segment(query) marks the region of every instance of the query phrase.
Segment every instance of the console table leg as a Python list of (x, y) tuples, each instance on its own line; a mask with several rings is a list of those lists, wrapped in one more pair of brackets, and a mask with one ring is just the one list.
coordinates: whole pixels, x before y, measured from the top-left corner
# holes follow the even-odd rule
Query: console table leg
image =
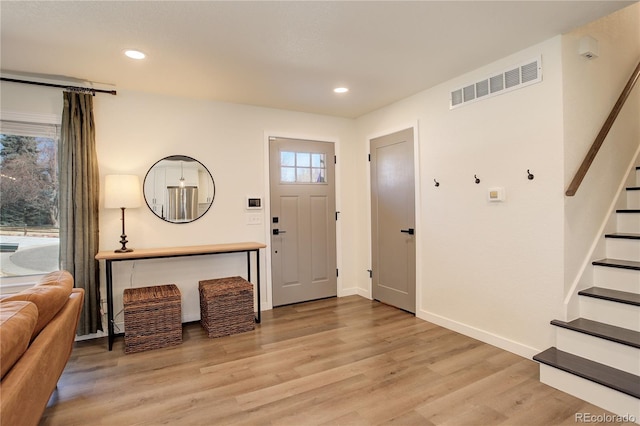
[(255, 250), (256, 260), (256, 270), (257, 278), (256, 282), (257, 282), (256, 286), (257, 290), (257, 311), (258, 309), (256, 322), (259, 323), (261, 322), (261, 305), (260, 282), (260, 261), (259, 250)]
[(112, 277), (112, 260), (105, 260), (106, 272), (106, 278), (107, 300), (107, 315), (108, 343), (108, 350), (111, 351), (112, 349), (114, 338), (114, 328), (113, 305), (113, 300)]

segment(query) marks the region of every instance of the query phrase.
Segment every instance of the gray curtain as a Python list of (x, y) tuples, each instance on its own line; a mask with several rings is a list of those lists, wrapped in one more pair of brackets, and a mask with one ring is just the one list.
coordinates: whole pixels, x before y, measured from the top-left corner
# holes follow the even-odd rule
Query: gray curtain
[(99, 247), (98, 236), (99, 178), (95, 139), (95, 131), (93, 111), (93, 95), (73, 92), (63, 92), (64, 104), (59, 148), (60, 234), (60, 268), (69, 271), (74, 278), (75, 287), (85, 288), (85, 300), (78, 327), (78, 335), (94, 333), (102, 329), (100, 310), (99, 275), (98, 262), (94, 259)]

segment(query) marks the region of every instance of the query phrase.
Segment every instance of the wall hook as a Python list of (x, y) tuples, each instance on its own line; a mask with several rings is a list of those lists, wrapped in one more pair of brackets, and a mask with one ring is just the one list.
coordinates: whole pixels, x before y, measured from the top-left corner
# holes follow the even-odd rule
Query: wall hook
[(440, 183), (435, 179), (434, 178), (435, 187), (439, 187)]
[(528, 174), (527, 178), (530, 180), (533, 180), (534, 179), (534, 175), (531, 173), (529, 169), (527, 171), (527, 176)]
[(476, 185), (477, 184), (481, 183), (480, 182), (480, 179), (475, 175), (474, 176)]

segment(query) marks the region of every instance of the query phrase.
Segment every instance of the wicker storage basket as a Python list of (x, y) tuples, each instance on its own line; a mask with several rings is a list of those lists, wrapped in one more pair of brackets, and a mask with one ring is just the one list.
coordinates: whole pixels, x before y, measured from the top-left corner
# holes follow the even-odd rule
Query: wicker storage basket
[(255, 326), (254, 313), (253, 285), (240, 276), (200, 281), (199, 287), (201, 314), (201, 324), (207, 332), (209, 337), (218, 337), (240, 333), (253, 330)]
[(182, 343), (181, 293), (175, 284), (125, 289), (123, 298), (125, 327), (125, 353), (131, 353), (171, 346)]

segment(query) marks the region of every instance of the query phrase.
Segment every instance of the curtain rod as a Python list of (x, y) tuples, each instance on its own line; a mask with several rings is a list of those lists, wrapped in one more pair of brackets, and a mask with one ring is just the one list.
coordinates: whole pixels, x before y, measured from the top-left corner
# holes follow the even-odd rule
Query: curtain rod
[(113, 95), (117, 94), (116, 90), (106, 90), (90, 88), (76, 86), (47, 83), (15, 79), (10, 78), (0, 77), (0, 81), (4, 81), (18, 83), (35, 85), (58, 88), (67, 89), (74, 91), (93, 93), (94, 97), (96, 93), (104, 93)]

